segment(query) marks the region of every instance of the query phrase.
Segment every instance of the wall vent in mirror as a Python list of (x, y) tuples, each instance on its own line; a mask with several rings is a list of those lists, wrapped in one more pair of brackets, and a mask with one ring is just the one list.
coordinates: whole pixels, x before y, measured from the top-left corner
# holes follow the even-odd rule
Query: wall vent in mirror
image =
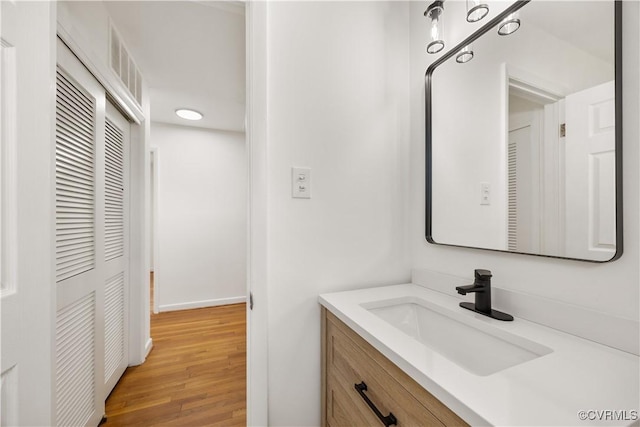
[[(434, 61), (426, 73), (426, 238), (430, 243), (595, 262), (613, 261), (622, 255), (622, 114), (621, 1), (526, 1), (514, 2), (475, 32)], [(462, 33), (467, 21), (450, 19), (446, 24), (452, 33)]]

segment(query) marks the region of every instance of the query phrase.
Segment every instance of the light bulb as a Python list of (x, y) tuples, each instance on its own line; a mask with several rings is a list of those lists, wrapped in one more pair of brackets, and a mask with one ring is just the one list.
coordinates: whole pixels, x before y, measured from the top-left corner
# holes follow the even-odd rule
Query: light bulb
[(431, 40), (438, 40), (439, 38), (438, 24), (437, 20), (433, 20), (431, 26)]
[(444, 48), (443, 33), (443, 25), (442, 14), (444, 10), (443, 2), (439, 0), (436, 0), (428, 7), (424, 14), (430, 21), (430, 41), (427, 46), (427, 52), (431, 54), (439, 52)]

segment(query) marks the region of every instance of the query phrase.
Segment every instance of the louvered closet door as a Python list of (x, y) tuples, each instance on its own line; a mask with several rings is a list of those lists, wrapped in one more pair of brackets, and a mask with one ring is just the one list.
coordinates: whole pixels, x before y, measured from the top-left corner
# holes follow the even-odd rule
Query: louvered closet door
[(106, 102), (104, 90), (64, 44), (58, 40), (58, 56), (56, 110), (56, 270), (57, 292), (56, 348), (56, 426), (96, 426), (104, 414), (104, 400), (127, 365), (127, 279), (127, 191), (129, 126), (125, 119)]
[(105, 296), (105, 323), (104, 327), (105, 337), (105, 370), (103, 395), (106, 398), (124, 372), (127, 366), (128, 342), (128, 272), (129, 255), (128, 250), (128, 225), (129, 133), (130, 125), (111, 103), (107, 101), (105, 129), (105, 188), (104, 195), (105, 217), (104, 227), (105, 243), (105, 276), (104, 280)]

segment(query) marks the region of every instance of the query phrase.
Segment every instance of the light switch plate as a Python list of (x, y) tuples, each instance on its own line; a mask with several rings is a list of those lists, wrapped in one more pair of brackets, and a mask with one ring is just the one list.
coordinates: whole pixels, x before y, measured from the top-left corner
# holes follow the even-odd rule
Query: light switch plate
[(291, 179), (292, 185), (292, 198), (304, 198), (308, 199), (311, 198), (311, 168), (296, 167), (292, 167), (292, 175)]
[(490, 197), (491, 195), (490, 184), (486, 182), (482, 182), (480, 183), (481, 191), (481, 196), (480, 205), (490, 205)]

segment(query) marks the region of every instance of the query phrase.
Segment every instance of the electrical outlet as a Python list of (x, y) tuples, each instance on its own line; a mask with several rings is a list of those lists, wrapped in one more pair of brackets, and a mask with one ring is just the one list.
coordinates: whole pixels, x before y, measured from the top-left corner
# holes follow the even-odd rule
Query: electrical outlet
[(481, 191), (481, 196), (480, 205), (490, 205), (490, 184), (486, 182), (482, 182), (480, 183)]
[(292, 167), (292, 198), (311, 198), (311, 168)]

